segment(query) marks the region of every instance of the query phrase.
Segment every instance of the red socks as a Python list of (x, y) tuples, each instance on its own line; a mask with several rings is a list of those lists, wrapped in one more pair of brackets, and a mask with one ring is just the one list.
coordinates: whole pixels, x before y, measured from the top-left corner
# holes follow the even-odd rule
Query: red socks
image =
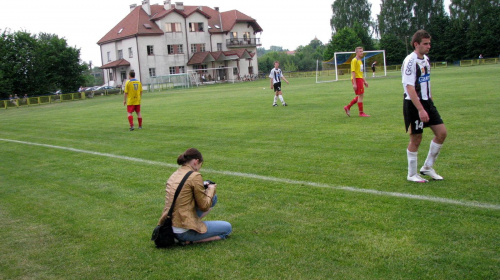
[(132, 126), (133, 128), (133, 116), (128, 116), (128, 120), (131, 128)]
[(142, 118), (138, 118), (138, 121), (139, 127), (142, 127)]
[(350, 109), (356, 102), (357, 104), (358, 98), (358, 96), (357, 96), (346, 106)]
[(363, 102), (359, 102), (358, 105), (359, 112), (360, 114), (364, 112), (363, 109)]

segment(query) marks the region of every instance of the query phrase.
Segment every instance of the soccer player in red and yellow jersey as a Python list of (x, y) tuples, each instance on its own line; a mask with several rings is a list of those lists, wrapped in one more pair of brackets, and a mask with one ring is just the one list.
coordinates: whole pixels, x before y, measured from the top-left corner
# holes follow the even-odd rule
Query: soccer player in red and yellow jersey
[(354, 91), (356, 96), (348, 105), (344, 107), (345, 113), (350, 117), (350, 108), (356, 103), (358, 103), (359, 115), (361, 117), (369, 117), (369, 115), (365, 114), (363, 110), (363, 106), (364, 86), (368, 87), (368, 83), (366, 81), (363, 76), (363, 66), (362, 62), (363, 52), (363, 47), (356, 47), (355, 51), (356, 57), (352, 59), (351, 64), (351, 79)]
[(126, 82), (124, 94), (124, 103), (127, 107), (128, 119), (130, 126), (130, 131), (134, 131), (133, 115), (131, 114), (135, 111), (138, 119), (139, 129), (142, 129), (142, 123), (141, 106), (140, 106), (142, 94), (142, 86), (141, 82), (135, 79), (135, 72), (130, 70), (129, 75), (130, 79)]

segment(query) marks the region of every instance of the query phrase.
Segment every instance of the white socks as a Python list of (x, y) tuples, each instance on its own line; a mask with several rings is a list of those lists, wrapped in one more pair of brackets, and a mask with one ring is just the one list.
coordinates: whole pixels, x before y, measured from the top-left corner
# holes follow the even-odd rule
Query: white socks
[(277, 98), (278, 100), (277, 96), (274, 96), (274, 100), (273, 104), (276, 104), (277, 102)]
[(409, 177), (414, 175), (417, 174), (417, 164), (418, 164), (417, 160), (418, 152), (411, 152), (408, 150), (407, 149), (408, 167), (408, 175)]
[[(431, 142), (430, 147), (428, 155), (424, 164), (425, 167), (432, 167), (438, 155), (439, 155), (442, 144), (438, 144), (432, 141)], [(418, 152), (411, 152), (407, 149), (408, 167), (408, 176), (412, 176), (416, 174), (417, 172), (417, 167), (418, 163), (417, 160)]]
[(439, 155), (442, 144), (438, 144), (432, 141), (431, 142), (430, 147), (428, 155), (424, 164), (424, 166), (428, 167), (432, 167), (438, 155)]
[(279, 95), (279, 98), (282, 104), (286, 103), (285, 102), (282, 96), (283, 95)]

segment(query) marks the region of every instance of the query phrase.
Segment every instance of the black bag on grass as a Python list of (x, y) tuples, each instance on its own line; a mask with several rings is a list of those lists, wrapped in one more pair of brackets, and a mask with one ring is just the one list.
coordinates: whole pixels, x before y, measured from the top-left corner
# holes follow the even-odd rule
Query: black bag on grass
[(174, 208), (175, 202), (185, 182), (190, 175), (194, 171), (189, 171), (183, 178), (178, 187), (175, 193), (173, 201), (168, 213), (167, 217), (164, 221), (162, 225), (157, 225), (154, 229), (152, 235), (151, 240), (155, 242), (156, 247), (159, 248), (169, 247), (175, 245), (175, 236), (172, 229), (172, 219), (171, 221), (172, 213)]

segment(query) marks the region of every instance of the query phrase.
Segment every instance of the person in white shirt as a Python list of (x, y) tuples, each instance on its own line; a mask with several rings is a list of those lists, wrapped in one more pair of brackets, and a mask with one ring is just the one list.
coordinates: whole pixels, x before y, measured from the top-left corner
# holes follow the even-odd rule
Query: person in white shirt
[(271, 89), (274, 89), (275, 94), (274, 99), (273, 106), (278, 106), (277, 103), (277, 99), (279, 98), (283, 106), (287, 106), (287, 104), (284, 100), (281, 89), (281, 79), (283, 79), (288, 84), (290, 83), (289, 82), (284, 76), (280, 68), (279, 67), (279, 61), (275, 61), (274, 63), (274, 67), (271, 71), (269, 76), (271, 84)]
[(417, 161), (418, 149), (422, 140), (422, 135), (424, 127), (430, 127), (434, 134), (434, 137), (431, 142), (429, 153), (423, 166), (420, 170), (420, 174), (428, 176), (435, 180), (443, 180), (443, 177), (439, 175), (434, 171), (433, 166), (436, 159), (447, 136), (447, 131), (443, 121), (432, 100), (430, 80), (430, 63), (427, 55), (431, 47), (431, 37), (429, 33), (424, 30), (419, 30), (413, 35), (411, 43), (415, 50), (404, 59), (402, 70), (402, 80), (404, 91), (404, 99), (403, 112), (406, 130), (410, 132), (410, 140), (407, 148), (408, 168), (407, 181), (424, 183), (429, 181), (421, 177), (417, 172)]

